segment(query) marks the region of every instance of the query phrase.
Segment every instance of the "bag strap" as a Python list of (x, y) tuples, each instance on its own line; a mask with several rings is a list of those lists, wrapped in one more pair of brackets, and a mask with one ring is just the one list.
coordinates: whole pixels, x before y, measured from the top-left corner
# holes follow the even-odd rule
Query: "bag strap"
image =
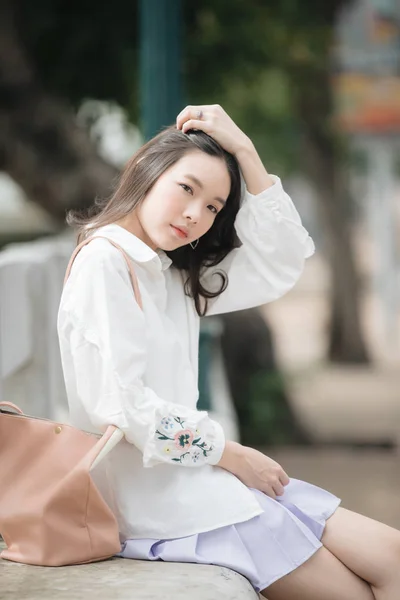
[(142, 300), (140, 291), (139, 286), (136, 275), (134, 271), (133, 264), (131, 260), (125, 251), (116, 242), (105, 236), (95, 235), (88, 238), (79, 244), (75, 249), (70, 259), (67, 267), (65, 276), (64, 281), (64, 286), (69, 276), (72, 266), (75, 259), (80, 250), (91, 241), (97, 238), (101, 238), (105, 239), (109, 242), (121, 252), (126, 262), (128, 268), (133, 289), (136, 300), (140, 308), (143, 310)]

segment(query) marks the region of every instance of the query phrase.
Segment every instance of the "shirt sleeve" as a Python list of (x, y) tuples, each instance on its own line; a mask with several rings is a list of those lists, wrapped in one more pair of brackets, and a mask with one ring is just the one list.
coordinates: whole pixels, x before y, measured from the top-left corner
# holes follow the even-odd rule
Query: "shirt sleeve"
[(96, 245), (96, 254), (87, 252), (71, 276), (70, 300), (64, 308), (69, 314), (71, 326), (63, 333), (68, 336), (75, 372), (77, 393), (94, 427), (103, 431), (110, 423), (121, 429), (127, 441), (135, 445), (143, 454), (143, 466), (148, 467), (162, 463), (192, 467), (219, 463), (226, 442), (221, 425), (209, 417), (206, 411), (198, 411), (163, 399), (144, 383), (147, 352), (147, 331), (145, 315), (136, 302), (125, 261), (120, 252), (109, 244), (103, 253), (100, 245), (109, 243), (99, 239), (88, 246)]
[(284, 190), (279, 177), (272, 175), (275, 184), (258, 195), (252, 195), (246, 189), (242, 205), (236, 217), (235, 228), (242, 245), (232, 251), (217, 266), (206, 268), (202, 275), (202, 281), (206, 289), (216, 291), (222, 283), (217, 271), (223, 271), (227, 274), (229, 283), (225, 291), (214, 299), (209, 300), (207, 316), (250, 308), (278, 299), (291, 289), (299, 279), (304, 267), (305, 259), (312, 255), (315, 249), (314, 244), (306, 229), (302, 225), (300, 217), (291, 199)]

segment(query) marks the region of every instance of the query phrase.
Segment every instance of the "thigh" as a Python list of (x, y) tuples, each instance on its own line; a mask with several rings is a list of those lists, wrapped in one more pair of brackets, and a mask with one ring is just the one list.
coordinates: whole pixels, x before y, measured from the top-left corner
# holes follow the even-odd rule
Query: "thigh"
[(392, 577), (394, 572), (398, 571), (400, 563), (400, 532), (382, 523), (343, 508), (339, 508), (327, 521), (325, 530), (321, 540), (325, 547), (350, 569), (358, 575), (376, 587), (380, 587)]
[(358, 577), (325, 548), (322, 547), (308, 560), (296, 569), (261, 592), (269, 600), (375, 600), (369, 585)]

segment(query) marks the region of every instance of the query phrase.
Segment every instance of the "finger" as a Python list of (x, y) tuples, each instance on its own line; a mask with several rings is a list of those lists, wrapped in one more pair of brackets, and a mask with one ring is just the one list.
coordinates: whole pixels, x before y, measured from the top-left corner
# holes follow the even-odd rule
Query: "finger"
[(285, 486), (289, 484), (290, 483), (290, 479), (286, 473), (287, 472), (282, 471), (282, 472), (279, 478), (280, 479), (280, 483)]
[(181, 129), (183, 122), (189, 118), (189, 112), (191, 107), (186, 107), (177, 115), (176, 122), (176, 127), (179, 129)]
[(265, 485), (261, 491), (265, 494), (273, 499), (276, 499), (276, 495), (274, 491), (271, 486), (267, 485)]
[(277, 497), (278, 496), (283, 496), (284, 494), (284, 489), (283, 485), (279, 482), (273, 484), (272, 487)]
[[(176, 122), (177, 128), (180, 130), (185, 122), (191, 119), (196, 119), (200, 120), (204, 119), (205, 115), (205, 107), (201, 106), (187, 106), (178, 116)], [(201, 113), (201, 119), (198, 118)]]
[(193, 116), (191, 111), (197, 107), (187, 106), (178, 114), (176, 121), (177, 128), (181, 128), (184, 122)]
[(206, 122), (201, 120), (190, 119), (183, 124), (182, 128), (182, 132), (185, 133), (190, 130), (193, 129), (198, 129), (208, 133), (211, 129), (210, 125)]

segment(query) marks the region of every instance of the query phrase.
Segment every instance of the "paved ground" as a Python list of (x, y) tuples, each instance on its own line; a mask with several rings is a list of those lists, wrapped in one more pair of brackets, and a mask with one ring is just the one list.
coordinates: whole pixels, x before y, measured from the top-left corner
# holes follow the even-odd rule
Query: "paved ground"
[(305, 480), (327, 489), (342, 498), (342, 505), (346, 508), (376, 519), (400, 529), (400, 455), (394, 451), (335, 448), (315, 448), (311, 449), (291, 448), (265, 451), (281, 464), (291, 477)]
[(370, 368), (355, 366), (346, 366), (320, 365), (305, 371), (288, 374), (287, 387), (296, 413), (299, 419), (311, 434), (315, 440), (322, 442), (347, 442), (400, 445), (400, 367), (382, 367)]

